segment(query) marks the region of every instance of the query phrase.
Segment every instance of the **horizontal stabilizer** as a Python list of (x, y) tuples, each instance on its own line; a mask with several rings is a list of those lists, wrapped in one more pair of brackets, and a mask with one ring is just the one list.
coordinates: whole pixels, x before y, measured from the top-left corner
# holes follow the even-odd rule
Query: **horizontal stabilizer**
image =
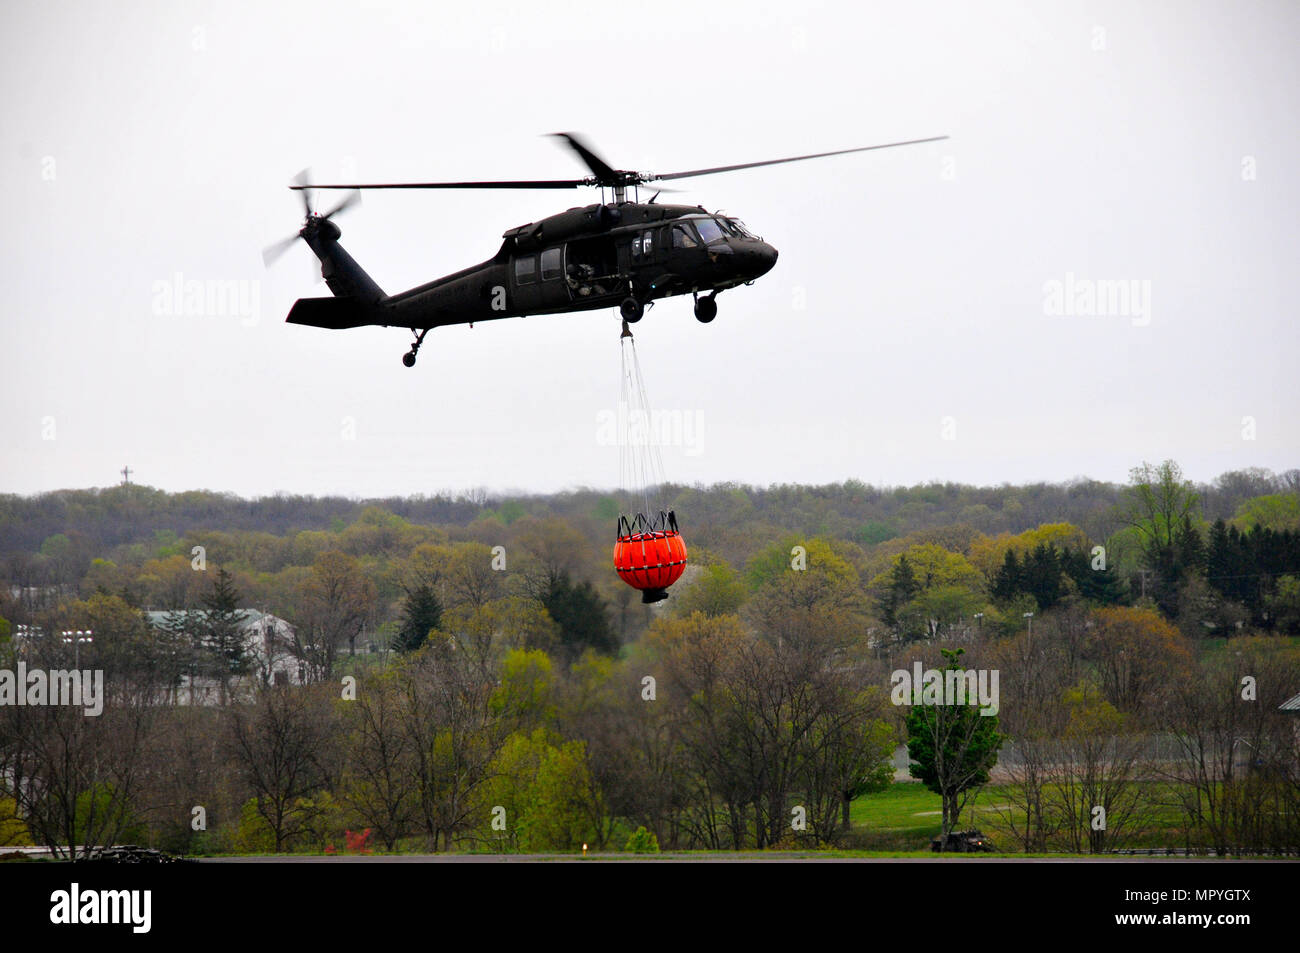
[(350, 297), (324, 297), (320, 298), (305, 298), (297, 300), (286, 319), (287, 323), (339, 330), (377, 324), (372, 309), (366, 308), (358, 299)]

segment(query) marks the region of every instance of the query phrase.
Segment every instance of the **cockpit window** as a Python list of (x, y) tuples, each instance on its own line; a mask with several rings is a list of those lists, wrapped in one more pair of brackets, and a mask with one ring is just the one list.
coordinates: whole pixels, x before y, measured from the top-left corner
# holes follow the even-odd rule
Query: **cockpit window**
[(673, 225), (672, 232), (672, 246), (675, 248), (694, 248), (698, 246), (698, 242), (695, 238), (689, 225), (685, 223)]
[(753, 238), (755, 237), (746, 227), (743, 222), (737, 219), (726, 219), (724, 220), (738, 236), (745, 238)]
[(727, 238), (726, 234), (718, 222), (711, 218), (709, 219), (696, 219), (694, 222), (705, 244), (709, 244)]

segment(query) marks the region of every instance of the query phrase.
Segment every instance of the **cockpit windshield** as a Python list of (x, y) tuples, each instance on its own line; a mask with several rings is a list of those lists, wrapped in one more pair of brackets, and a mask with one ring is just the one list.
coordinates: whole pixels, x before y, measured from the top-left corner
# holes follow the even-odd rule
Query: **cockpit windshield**
[(756, 238), (747, 228), (743, 222), (738, 219), (725, 219), (726, 222), (739, 237), (748, 238)]
[(709, 244), (725, 239), (727, 234), (716, 220), (709, 218), (692, 220), (705, 244)]

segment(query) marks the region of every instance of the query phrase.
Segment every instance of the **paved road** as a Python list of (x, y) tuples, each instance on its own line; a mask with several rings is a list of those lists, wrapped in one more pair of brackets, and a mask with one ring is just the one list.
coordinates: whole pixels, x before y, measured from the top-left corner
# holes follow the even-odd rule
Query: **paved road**
[(202, 863), (403, 863), (769, 863), (951, 863), (974, 862), (982, 864), (1015, 863), (1038, 863), (1071, 864), (1090, 863), (1113, 864), (1137, 863), (1142, 864), (1199, 861), (1216, 863), (1296, 863), (1280, 858), (1240, 859), (1165, 857), (1032, 858), (961, 856), (900, 858), (863, 858), (827, 856), (817, 853), (783, 852), (760, 852), (635, 855), (622, 853), (578, 855), (540, 855), (430, 854), (383, 856), (370, 855), (302, 856), (293, 855), (203, 859)]

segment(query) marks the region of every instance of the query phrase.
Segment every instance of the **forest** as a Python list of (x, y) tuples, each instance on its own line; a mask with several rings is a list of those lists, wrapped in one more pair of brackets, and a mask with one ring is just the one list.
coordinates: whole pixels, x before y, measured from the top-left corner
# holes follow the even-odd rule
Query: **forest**
[[(1001, 710), (980, 727), (988, 757), (960, 779), (915, 775), (943, 797), (945, 835), (986, 785), (995, 791), (997, 831), (1006, 850), (1083, 853), (1168, 844), (1195, 851), (1279, 852), (1300, 848), (1299, 716), (1281, 707), (1300, 692), (1300, 471), (1235, 470), (1199, 486), (1170, 461), (1135, 466), (1126, 485), (1090, 481), (1020, 486), (665, 486), (660, 497), (681, 523), (691, 563), (666, 602), (648, 606), (611, 571), (618, 495), (590, 488), (549, 495), (485, 493), (367, 501), (280, 495), (252, 500), (206, 491), (170, 493), (137, 484), (0, 498), (0, 667), (102, 670), (108, 699), (101, 717), (60, 706), (0, 706), (0, 843), (41, 843), (65, 855), (102, 843), (142, 843), (182, 853), (374, 850), (546, 851), (812, 848), (924, 850), (929, 840), (892, 837), (855, 813), (896, 782), (894, 756), (925, 720), (890, 700), (891, 671), (959, 663), (1000, 673)], [(285, 623), (256, 646), (244, 634), (253, 616)], [(201, 704), (192, 688), (213, 686)]]

